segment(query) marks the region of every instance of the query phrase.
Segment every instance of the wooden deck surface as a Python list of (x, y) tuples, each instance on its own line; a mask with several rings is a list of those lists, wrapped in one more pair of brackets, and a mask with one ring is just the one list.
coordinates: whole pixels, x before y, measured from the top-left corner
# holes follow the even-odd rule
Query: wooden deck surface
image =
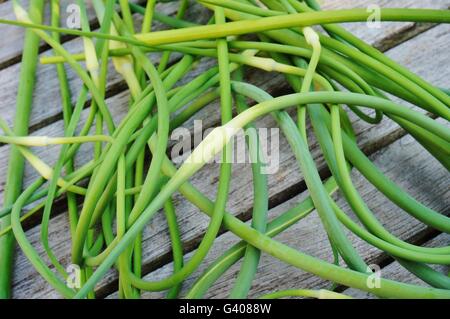
[[(360, 146), (380, 169), (413, 196), (426, 205), (445, 214), (450, 214), (450, 177), (447, 171), (397, 125), (386, 119), (378, 125), (369, 125), (350, 113)], [(383, 51), (390, 57), (439, 87), (450, 88), (450, 25), (440, 25), (405, 23), (383, 23), (379, 29), (370, 29), (364, 24), (347, 24), (346, 28)], [(386, 228), (400, 238), (412, 243), (431, 246), (450, 245), (450, 237), (428, 228), (393, 205), (359, 174), (353, 171), (353, 179), (362, 196)], [(31, 122), (31, 133), (38, 135), (60, 136), (64, 130), (55, 68), (51, 65), (39, 65)], [(3, 36), (0, 48), (0, 114), (11, 124), (14, 113), (23, 38), (23, 29), (0, 25), (0, 31)], [(286, 142), (282, 140), (280, 152), (280, 168), (277, 174), (269, 175), (270, 219), (277, 216), (306, 196), (304, 181)], [(264, 254), (249, 297), (255, 297), (275, 289), (328, 287), (329, 283), (317, 277), (282, 263)], [(159, 213), (145, 229), (143, 237), (144, 252), (143, 257), (145, 278), (150, 279), (164, 278), (172, 271), (171, 250), (167, 226), (163, 215)], [(314, 213), (275, 238), (306, 253), (331, 261), (331, 253), (326, 235), (316, 214)], [(37, 273), (23, 254), (17, 248), (13, 284), (13, 298), (61, 298)], [(176, 213), (180, 222), (186, 260), (193, 254), (208, 225), (208, 219), (180, 195), (175, 195)], [(239, 164), (234, 167), (228, 210), (246, 222), (250, 218), (252, 199), (251, 171), (249, 165)], [(350, 234), (353, 244), (368, 263), (381, 265), (383, 277), (416, 284), (426, 285), (403, 269), (387, 255)], [(70, 239), (65, 208), (63, 204), (54, 207), (49, 235), (52, 248), (64, 266), (70, 263)], [(386, 7), (416, 7), (450, 9), (450, 0), (322, 0), (323, 8), (367, 7), (370, 3)], [(111, 65), (107, 91), (107, 103), (117, 124), (127, 111), (129, 95), (124, 82)], [(289, 91), (287, 83), (280, 75), (255, 71), (248, 76), (250, 81), (276, 96)], [(192, 178), (192, 183), (212, 198), (217, 187), (218, 165), (210, 164)], [(219, 237), (203, 265), (187, 281), (185, 287), (189, 287), (207, 266), (228, 247), (240, 239), (226, 232)], [(238, 263), (219, 279), (206, 296), (209, 298), (227, 297), (239, 269)], [(111, 270), (97, 287), (98, 297), (116, 298), (117, 274)], [(203, 120), (203, 129), (217, 125), (219, 121), (218, 103), (211, 103), (195, 117)], [(26, 223), (27, 237), (41, 254), (39, 218)], [(9, 146), (0, 144), (0, 202), (3, 197)], [(329, 175), (317, 144), (311, 136), (311, 150), (322, 176)], [(57, 147), (34, 148), (34, 151), (49, 164), (54, 163)], [(188, 18), (206, 21), (208, 12), (198, 5), (194, 5)], [(64, 46), (73, 53), (81, 49), (81, 40), (64, 36)], [(0, 2), (0, 18), (14, 19), (10, 1)], [(68, 68), (72, 93), (76, 98), (81, 83), (78, 77)], [(82, 164), (90, 159), (91, 149), (83, 145), (76, 164)], [(176, 3), (158, 4), (158, 9), (168, 14), (176, 12)], [(189, 77), (212, 65), (214, 61), (205, 59)], [(25, 179), (27, 185), (38, 175), (28, 166)], [(360, 298), (373, 297), (352, 289), (342, 289), (346, 292)], [(268, 117), (257, 122), (259, 126), (272, 127), (275, 123)], [(351, 211), (338, 193), (336, 197), (341, 207)], [(162, 298), (161, 293), (145, 293), (143, 297)], [(42, 56), (51, 54), (47, 46), (42, 45)], [(62, 9), (72, 1), (61, 0)], [(185, 126), (193, 131), (193, 122), (189, 121)], [(86, 117), (89, 109), (82, 114)]]

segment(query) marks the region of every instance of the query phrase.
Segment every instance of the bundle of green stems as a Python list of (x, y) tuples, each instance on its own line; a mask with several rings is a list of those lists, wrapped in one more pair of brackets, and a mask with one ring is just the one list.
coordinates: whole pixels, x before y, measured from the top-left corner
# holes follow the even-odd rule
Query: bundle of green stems
[[(351, 171), (356, 170), (393, 204), (425, 225), (444, 233), (450, 233), (450, 218), (422, 204), (380, 171), (360, 148), (349, 117), (350, 112), (374, 127), (383, 120), (396, 122), (448, 170), (450, 166), (450, 97), (446, 91), (435, 87), (346, 30), (338, 23), (366, 21), (371, 13), (363, 9), (322, 11), (315, 0), (182, 0), (174, 17), (160, 13), (156, 0), (149, 0), (141, 6), (124, 0), (92, 0), (93, 8), (87, 8), (85, 1), (77, 0), (80, 11), (80, 30), (60, 27), (61, 8), (58, 0), (33, 0), (26, 10), (18, 0), (12, 0), (17, 20), (0, 22), (26, 28), (14, 127), (10, 128), (5, 120), (0, 119), (0, 143), (12, 143), (3, 208), (0, 213), (0, 298), (10, 298), (13, 267), (13, 249), (15, 241), (37, 272), (64, 298), (95, 298), (95, 288), (111, 268), (117, 272), (119, 298), (139, 298), (143, 291), (166, 291), (167, 298), (202, 298), (216, 281), (234, 264), (241, 262), (239, 273), (229, 294), (229, 298), (247, 298), (263, 252), (286, 263), (330, 282), (330, 290), (309, 290), (304, 287), (270, 293), (261, 298), (296, 296), (318, 298), (349, 298), (332, 290), (338, 285), (355, 288), (388, 298), (450, 298), (450, 278), (434, 269), (432, 265), (450, 265), (450, 247), (423, 247), (409, 243), (395, 236), (379, 221), (352, 181)], [(245, 223), (227, 211), (233, 165), (228, 160), (232, 150), (230, 141), (239, 130), (254, 127), (254, 122), (265, 116), (273, 117), (289, 145), (310, 195), (274, 219), (268, 217), (269, 197), (268, 176), (261, 169), (264, 164), (261, 140), (248, 138), (245, 143), (255, 158), (251, 165), (253, 196), (251, 223)], [(28, 136), (28, 127), (38, 63), (54, 65), (59, 84), (64, 130), (61, 136)], [(159, 213), (163, 213), (169, 229), (173, 260), (173, 274), (159, 281), (147, 281), (143, 269), (143, 229)], [(168, 156), (170, 133), (198, 115), (198, 111), (219, 100), (220, 124), (211, 131), (179, 167)], [(318, 214), (333, 251), (334, 263), (322, 260), (272, 239), (313, 212)], [(344, 229), (397, 260), (404, 268), (431, 286), (418, 286), (381, 278), (377, 288), (367, 284), (372, 272), (355, 248)], [(76, 288), (66, 284), (70, 274), (51, 247), (49, 229), (56, 200), (66, 200), (72, 250), (71, 261), (79, 268), (80, 282)], [(209, 224), (195, 252), (185, 261), (179, 223), (173, 199), (175, 191), (209, 217)], [(117, 122), (106, 100), (110, 62), (129, 88), (129, 106), (126, 115)], [(380, 11), (381, 21), (401, 21), (450, 23), (450, 10), (384, 9)], [(242, 239), (213, 261), (184, 294), (180, 295), (182, 284), (204, 263), (222, 227)], [(189, 179), (220, 153), (222, 157), (215, 198), (211, 199), (190, 183)], [(276, 97), (244, 79), (255, 70), (280, 73), (291, 88), (291, 93)], [(22, 222), (31, 218), (38, 220), (44, 254), (40, 254), (27, 237)], [(330, 174), (326, 180), (322, 180), (307, 141), (314, 134)], [(56, 163), (50, 166), (34, 154), (31, 147), (60, 145)], [(211, 16), (204, 26), (184, 19), (192, 6), (206, 7)], [(83, 46), (77, 54), (69, 53), (60, 42), (62, 33), (81, 37)], [(76, 165), (75, 159), (83, 143), (93, 143), (92, 156), (84, 165)], [(39, 177), (23, 189), (22, 182), (26, 161), (38, 172)], [(67, 68), (71, 68), (83, 83), (76, 97), (71, 93)], [(340, 208), (332, 195), (339, 189), (352, 211), (347, 212)], [(52, 48), (54, 54), (37, 59), (41, 40)], [(214, 65), (192, 76), (204, 58), (216, 60)], [(46, 2), (50, 7), (51, 24), (43, 24), (43, 14)], [(92, 9), (100, 29), (93, 31), (88, 9)], [(168, 27), (163, 31), (152, 30), (156, 20)], [(415, 107), (390, 100), (393, 96)], [(89, 113), (82, 121), (83, 109)]]

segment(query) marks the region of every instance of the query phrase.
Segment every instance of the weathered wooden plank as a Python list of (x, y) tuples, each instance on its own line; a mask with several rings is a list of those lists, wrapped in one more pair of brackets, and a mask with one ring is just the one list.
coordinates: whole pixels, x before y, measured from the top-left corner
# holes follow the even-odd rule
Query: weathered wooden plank
[[(428, 287), (429, 285), (406, 270), (396, 261), (382, 268), (380, 274), (382, 278), (390, 279), (398, 281)], [(448, 246), (450, 242), (450, 235), (442, 233), (434, 238), (426, 242), (423, 246), (428, 247), (437, 247)], [(365, 299), (372, 298), (376, 298), (374, 295), (361, 291), (351, 288), (350, 288), (343, 291), (343, 293), (356, 298)], [(441, 265), (433, 265), (434, 269), (444, 274), (448, 274), (450, 270), (449, 266)]]
[[(280, 154), (280, 169), (278, 173), (270, 176), (271, 198), (289, 198), (293, 192), (288, 189), (293, 185), (299, 185), (302, 180), (301, 175), (296, 168), (295, 162), (283, 142)], [(162, 256), (168, 256), (170, 249), (164, 220), (161, 215), (156, 217), (146, 230), (144, 237), (145, 250), (148, 254), (144, 258), (150, 267), (161, 260)], [(187, 249), (192, 249), (207, 225), (207, 219), (199, 214), (192, 206), (176, 196), (176, 203), (180, 216), (180, 223), (182, 227), (183, 237)], [(234, 176), (240, 176), (234, 179), (233, 183), (229, 209), (234, 213), (241, 214), (250, 210), (251, 206), (251, 190), (250, 173), (247, 165), (246, 169), (236, 168)], [(18, 297), (23, 296), (47, 297), (56, 296), (49, 292), (40, 278), (31, 275), (26, 278), (21, 277), (22, 270), (27, 274), (30, 270), (28, 264), (19, 252), (16, 264), (17, 273), (15, 280), (15, 290)], [(383, 121), (383, 124), (369, 128), (365, 125), (360, 124), (356, 125), (362, 147), (369, 148), (374, 144), (385, 142), (397, 130), (396, 126), (388, 121)], [(64, 216), (58, 216), (51, 222), (56, 229), (51, 234), (59, 240), (55, 242), (55, 250), (63, 263), (67, 261), (70, 244), (62, 224), (67, 224)], [(216, 185), (217, 171), (213, 168), (205, 169), (192, 180), (200, 189), (212, 195), (211, 189), (215, 189)], [(37, 229), (33, 229), (28, 232), (30, 240), (35, 244), (39, 242)], [(319, 167), (323, 167), (323, 159), (319, 158), (317, 147), (313, 147), (312, 151), (318, 162)], [(436, 54), (436, 59), (428, 63), (437, 63), (437, 67), (442, 65), (443, 61), (439, 62), (440, 54)], [(437, 28), (421, 36), (429, 38), (436, 32)], [(433, 80), (433, 67), (430, 67), (430, 72), (427, 76), (429, 80)], [(397, 50), (409, 44), (405, 43), (388, 54), (394, 55)], [(112, 272), (106, 280), (110, 281), (116, 277)], [(414, 68), (415, 64), (411, 65), (405, 62), (406, 66)], [(270, 122), (265, 122), (266, 127), (270, 127)], [(446, 82), (436, 84), (445, 85)], [(438, 28), (445, 28), (445, 25)], [(243, 193), (243, 189), (248, 190)]]
[[(445, 169), (408, 135), (404, 137), (371, 156), (371, 160), (389, 177), (398, 183), (408, 193), (429, 207), (442, 212), (448, 214), (450, 205), (448, 185), (450, 181), (450, 176)], [(315, 289), (329, 287), (330, 283), (281, 262), (270, 256), (263, 254), (249, 297), (254, 298), (274, 290), (311, 288)], [(357, 172), (353, 171), (352, 178), (355, 185), (367, 203), (385, 227), (401, 239), (416, 242), (416, 234), (426, 229), (426, 227), (390, 202)], [(275, 238), (283, 243), (319, 258), (332, 262), (332, 255), (328, 240), (317, 213), (314, 211), (308, 216)], [(182, 295), (186, 292), (208, 265), (239, 240), (233, 233), (226, 233), (219, 237), (204, 263), (186, 282)], [(239, 262), (226, 272), (210, 290), (205, 297), (210, 298), (226, 298), (232, 287), (240, 267)], [(370, 264), (378, 264), (388, 256), (353, 235), (347, 232), (354, 246), (362, 257)], [(301, 201), (307, 194), (303, 193), (269, 211), (270, 218), (275, 218)], [(173, 265), (170, 263), (146, 276), (146, 280), (159, 280), (171, 274)], [(339, 206), (346, 212), (352, 211), (341, 194), (335, 196)], [(165, 293), (145, 293), (144, 298), (162, 298)], [(449, 237), (445, 236), (443, 241), (439, 241), (435, 246), (449, 245)], [(404, 278), (406, 282), (416, 283), (410, 276)], [(383, 277), (397, 279), (393, 277), (388, 276), (388, 272), (383, 270)], [(193, 253), (185, 255), (185, 260), (189, 259)], [(111, 299), (117, 296), (113, 293)]]

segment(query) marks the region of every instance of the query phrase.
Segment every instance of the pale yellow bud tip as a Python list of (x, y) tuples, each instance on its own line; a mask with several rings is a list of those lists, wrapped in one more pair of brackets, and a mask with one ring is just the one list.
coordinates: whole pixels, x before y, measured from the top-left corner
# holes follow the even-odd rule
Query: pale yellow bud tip
[(14, 10), (15, 16), (16, 14), (16, 19), (19, 21), (26, 22), (30, 22), (30, 20), (27, 13), (18, 3), (14, 2), (13, 8)]
[(320, 43), (318, 34), (310, 27), (306, 27), (303, 29), (303, 33), (307, 42), (309, 45), (314, 46)]

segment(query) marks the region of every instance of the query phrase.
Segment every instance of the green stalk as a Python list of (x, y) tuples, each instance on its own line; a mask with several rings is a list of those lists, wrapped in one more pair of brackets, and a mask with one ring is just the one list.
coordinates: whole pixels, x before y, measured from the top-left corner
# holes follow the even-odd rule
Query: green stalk
[[(358, 147), (356, 143), (343, 133), (342, 139), (346, 158), (378, 189), (397, 205), (408, 213), (426, 224), (446, 232), (449, 231), (448, 227), (450, 218), (435, 211), (427, 207), (420, 203), (401, 189), (383, 174), (379, 170), (364, 154)], [(436, 253), (447, 254), (450, 252), (448, 248), (442, 249), (419, 247), (399, 240), (393, 236), (379, 223), (371, 212), (365, 210), (360, 219), (372, 232), (387, 241), (402, 247), (408, 248), (415, 251), (430, 252), (435, 251)], [(315, 109), (311, 109), (313, 125), (319, 134), (319, 127), (331, 128), (329, 116), (322, 106)], [(330, 165), (334, 175), (338, 176), (342, 175), (336, 166)], [(324, 152), (326, 143), (323, 139), (327, 136), (318, 137)], [(327, 161), (332, 164), (337, 161), (332, 158)], [(322, 130), (323, 134), (328, 134)]]
[[(101, 94), (98, 90), (93, 80), (89, 76), (87, 72), (78, 64), (64, 48), (63, 46), (56, 41), (46, 33), (41, 30), (34, 28), (30, 29), (39, 36), (43, 40), (47, 43), (56, 51), (61, 55), (65, 57), (70, 65), (83, 81), (83, 82), (88, 88), (97, 104), (104, 117), (108, 127), (110, 133), (114, 132), (115, 126), (110, 113), (103, 99)], [(17, 0), (13, 0), (14, 8), (19, 21), (22, 21), (26, 23), (33, 23), (33, 17), (28, 15), (18, 3)]]
[[(221, 225), (227, 199), (231, 173), (231, 167), (230, 160), (231, 150), (226, 148), (223, 150), (222, 161), (220, 167), (219, 184), (217, 194), (217, 199), (214, 206), (213, 213), (210, 223), (203, 239), (200, 244), (198, 249), (192, 258), (187, 262), (185, 266), (176, 273), (169, 277), (157, 282), (147, 282), (129, 273), (132, 282), (135, 286), (145, 290), (163, 290), (177, 285), (195, 270), (206, 256), (210, 249), (216, 237)], [(225, 124), (232, 118), (231, 103), (231, 92), (228, 53), (226, 40), (218, 40), (219, 62), (219, 71), (221, 95), (222, 100), (221, 105), (222, 123)], [(224, 23), (224, 13), (219, 10), (215, 14), (217, 23)], [(152, 140), (150, 140), (150, 145), (152, 144)], [(131, 222), (135, 221), (130, 219)]]
[[(174, 28), (182, 28), (197, 25), (194, 23), (190, 22), (177, 18), (171, 17), (157, 11), (153, 12), (154, 19), (165, 24)], [(132, 11), (136, 13), (138, 13), (145, 16), (146, 8), (130, 2), (129, 4)]]
[(11, 216), (11, 223), (13, 231), (19, 245), (31, 263), (40, 274), (66, 298), (70, 298), (74, 296), (74, 291), (66, 286), (66, 284), (57, 277), (41, 258), (38, 253), (29, 242), (23, 229), (20, 223), (20, 215), (23, 205), (32, 194), (41, 186), (44, 181), (41, 177), (33, 183), (19, 196), (14, 204)]
[[(353, 58), (359, 65), (364, 64), (379, 72), (384, 76), (396, 82), (406, 89), (415, 91), (417, 96), (422, 102), (421, 107), (442, 117), (448, 120), (450, 119), (450, 112), (444, 103), (435, 96), (423, 88), (424, 84), (418, 84), (414, 81), (410, 79), (411, 75), (410, 73), (401, 72), (400, 68), (397, 64), (393, 62), (386, 65), (374, 58), (337, 40), (320, 35), (320, 40), (323, 46), (327, 48), (324, 52), (333, 53), (329, 50), (334, 50), (346, 56), (346, 59), (339, 55), (334, 55), (348, 66)], [(301, 38), (298, 33), (291, 30), (276, 30), (274, 31), (266, 31), (267, 34), (280, 42), (297, 46), (303, 46), (307, 45), (306, 41)], [(282, 16), (277, 16), (261, 19), (257, 16), (236, 11), (228, 10), (227, 15), (233, 20), (242, 20), (237, 22), (245, 22), (257, 20), (281, 18)], [(389, 92), (390, 86), (385, 83), (381, 82)], [(233, 3), (232, 0), (226, 4)], [(426, 87), (431, 87), (428, 83)], [(442, 95), (444, 92), (438, 92)]]
[[(7, 136), (0, 136), (0, 142), (12, 143), (19, 163), (19, 175), (7, 172), (14, 188), (0, 215), (10, 219), (11, 225), (0, 225), (0, 257), (7, 256), (11, 270), (11, 252), (2, 255), (2, 240), (13, 233), (25, 255), (38, 272), (64, 297), (95, 298), (94, 288), (112, 266), (119, 272), (119, 297), (138, 298), (141, 290), (159, 291), (169, 289), (167, 298), (176, 298), (184, 280), (197, 269), (210, 250), (222, 225), (242, 239), (212, 264), (193, 286), (187, 297), (200, 297), (232, 265), (244, 257), (239, 275), (230, 295), (233, 299), (247, 296), (257, 269), (261, 251), (331, 282), (370, 292), (382, 297), (421, 298), (450, 298), (449, 281), (426, 264), (449, 264), (450, 247), (422, 247), (407, 243), (388, 232), (368, 208), (351, 180), (350, 171), (354, 166), (371, 183), (397, 206), (425, 224), (450, 233), (450, 219), (427, 207), (408, 195), (376, 168), (358, 147), (348, 114), (340, 105), (345, 103), (362, 120), (372, 124), (379, 124), (384, 114), (407, 131), (446, 167), (450, 166), (449, 155), (450, 133), (446, 125), (429, 117), (450, 120), (449, 96), (334, 23), (365, 21), (371, 12), (360, 9), (321, 12), (315, 0), (308, 0), (306, 4), (296, 0), (199, 0), (203, 5), (215, 12), (208, 25), (194, 26), (181, 19), (187, 7), (187, 0), (182, 1), (176, 19), (159, 15), (165, 22), (183, 29), (151, 32), (152, 19), (158, 17), (153, 0), (148, 1), (145, 8), (119, 0), (123, 20), (114, 10), (115, 0), (94, 0), (94, 6), (101, 23), (101, 32), (91, 32), (84, 2), (79, 0), (82, 15), (83, 31), (58, 28), (59, 9), (57, 1), (52, 1), (52, 26), (41, 25), (42, 5), (38, 16), (28, 13), (14, 0), (13, 5), (18, 21), (0, 20), (5, 23), (31, 28), (26, 35), (34, 33), (33, 54), (37, 56), (37, 35), (54, 48), (55, 56), (45, 59), (44, 63), (56, 63), (63, 104), (64, 137), (26, 136), (34, 78), (24, 86), (25, 115), (17, 115), (27, 124), (16, 124), (24, 133), (13, 132), (0, 117), (0, 126)], [(226, 211), (231, 175), (231, 139), (243, 128), (268, 113), (275, 117), (296, 158), (310, 195), (306, 201), (267, 224), (268, 197), (267, 180), (259, 171), (262, 165), (258, 141), (250, 140), (246, 143), (257, 162), (252, 165), (254, 191), (253, 215), (251, 226), (243, 223)], [(65, 270), (51, 250), (48, 239), (51, 208), (56, 197), (68, 192), (72, 240), (72, 261), (82, 267), (82, 288), (77, 292), (69, 288), (51, 269), (26, 237), (21, 223), (43, 208), (41, 241), (50, 261), (65, 279)], [(221, 100), (221, 124), (204, 139), (178, 169), (166, 156), (169, 133), (219, 96)], [(162, 280), (149, 282), (142, 279), (142, 230), (161, 208), (165, 210), (175, 263), (173, 273)], [(402, 266), (435, 288), (425, 288), (382, 279), (380, 289), (368, 286), (369, 270), (344, 233), (342, 226), (366, 242), (398, 259)], [(334, 264), (322, 261), (287, 246), (271, 238), (311, 212), (315, 207), (333, 248)], [(204, 237), (190, 260), (183, 266), (183, 250), (172, 199), (176, 190), (211, 218)], [(116, 129), (104, 99), (108, 63), (110, 56), (116, 69), (124, 78), (131, 92), (130, 109)], [(297, 93), (274, 98), (252, 85), (229, 80), (235, 70), (240, 81), (244, 65), (272, 72), (282, 73)], [(222, 155), (216, 200), (211, 201), (187, 181), (221, 151)], [(381, 20), (386, 21), (450, 22), (450, 13), (445, 10), (399, 9), (381, 9)], [(310, 114), (313, 130), (333, 176), (323, 184), (308, 145), (306, 126), (306, 111)], [(53, 169), (26, 147), (63, 144), (58, 160)], [(274, 298), (292, 296), (327, 298), (345, 297), (329, 291), (296, 289), (276, 292), (262, 297)], [(60, 45), (60, 32), (83, 36), (86, 53), (71, 55)], [(67, 78), (62, 62), (67, 62), (84, 83), (73, 111)], [(217, 58), (218, 65), (176, 87), (176, 83), (204, 57)], [(94, 142), (94, 159), (76, 171), (73, 167), (73, 161), (81, 143)], [(20, 194), (24, 156), (41, 176)], [(329, 194), (339, 187), (359, 220), (353, 221), (337, 205)], [(92, 106), (78, 137), (74, 136), (88, 92), (92, 94)], [(141, 34), (134, 34), (132, 9), (145, 14)], [(418, 111), (391, 102), (384, 93), (390, 93), (423, 109)], [(233, 36), (255, 32), (261, 41), (227, 41)], [(147, 52), (164, 52), (158, 70), (148, 57)], [(183, 54), (181, 61), (166, 69), (170, 51)], [(148, 171), (144, 171), (144, 150), (149, 147), (152, 157)], [(76, 210), (75, 194), (85, 196), (80, 217)], [(33, 75), (37, 63), (24, 54), (23, 66), (28, 66)], [(322, 25), (330, 36), (318, 35), (311, 29), (311, 25)], [(285, 110), (298, 105), (297, 125)], [(232, 117), (232, 89), (236, 95), (238, 116)], [(245, 97), (256, 100), (256, 106), (247, 109)], [(31, 209), (21, 216), (25, 203), (36, 203)], [(77, 184), (82, 178), (89, 178), (88, 188)], [(365, 107), (376, 112), (374, 117), (364, 114)], [(340, 255), (350, 269), (338, 266)], [(102, 135), (104, 121), (111, 136)], [(86, 137), (95, 121), (95, 135)], [(113, 215), (116, 219), (117, 233), (113, 232)], [(40, 188), (46, 179), (50, 181), (48, 188)], [(60, 177), (65, 165), (69, 175)], [(87, 71), (77, 61), (85, 60)], [(314, 89), (324, 91), (309, 93), (314, 82)], [(101, 57), (100, 75), (97, 57)], [(351, 92), (339, 92), (341, 86)], [(235, 22), (226, 23), (225, 16)]]
[[(137, 39), (149, 45), (156, 45), (173, 43), (187, 41), (224, 37), (232, 35), (239, 35), (295, 27), (303, 27), (321, 24), (352, 22), (359, 22), (366, 21), (370, 15), (365, 9), (354, 9), (350, 10), (341, 10), (322, 12), (312, 12), (262, 18), (257, 20), (240, 21), (227, 23), (219, 29), (212, 25), (185, 28), (176, 30), (168, 30), (136, 35)], [(446, 23), (450, 23), (450, 13), (446, 10), (412, 9), (380, 9), (381, 17), (381, 21), (408, 21), (425, 22)]]
[[(35, 82), (35, 77), (39, 46), (39, 37), (34, 34), (31, 30), (26, 30), (22, 60), (16, 106), (16, 114), (14, 122), (14, 134), (20, 136), (27, 135), (28, 131), (28, 126), (32, 104), (32, 99)], [(10, 152), (4, 200), (4, 207), (13, 204), (21, 192), (25, 160), (16, 147), (12, 147)], [(7, 234), (0, 238), (0, 277), (0, 298), (5, 299), (11, 297), (11, 278), (13, 255), (14, 238), (12, 234)], [(44, 0), (37, 0), (30, 3), (29, 13), (37, 23), (42, 23), (44, 4)], [(10, 225), (10, 217), (6, 216), (0, 220), (0, 230)]]
[[(263, 167), (263, 155), (261, 152), (259, 139), (257, 135), (256, 128), (252, 125), (248, 125), (243, 128), (255, 134), (247, 137), (247, 143), (252, 163), (253, 189), (254, 196), (252, 218), (252, 227), (261, 232), (265, 232), (267, 224), (268, 200), (268, 193), (267, 178), (262, 171)], [(260, 251), (252, 246), (247, 245), (243, 262), (238, 276), (229, 297), (234, 299), (245, 298), (248, 294), (254, 277), (256, 273), (260, 258)], [(248, 107), (245, 100), (245, 96), (240, 94), (236, 94), (236, 106), (239, 113), (245, 111)], [(241, 81), (243, 76), (243, 68), (240, 68), (237, 73), (236, 80)]]
[[(57, 65), (56, 68), (60, 85), (60, 90), (63, 112), (63, 117), (66, 130), (73, 112), (72, 108), (71, 95), (69, 84), (66, 71), (64, 65)], [(78, 217), (78, 211), (76, 199), (75, 195), (71, 193), (67, 193), (67, 199), (68, 211), (71, 228), (71, 232), (73, 233)], [(51, 0), (51, 10), (52, 14), (51, 19), (51, 25), (58, 27), (60, 22), (60, 10), (59, 1), (55, 0)], [(65, 166), (65, 170), (68, 175), (74, 171), (74, 165), (73, 160), (68, 160)], [(55, 41), (60, 42), (60, 37), (59, 33), (55, 32), (52, 35)]]
[[(349, 43), (368, 55), (375, 59), (394, 69), (432, 94), (446, 104), (450, 104), (450, 97), (439, 89), (425, 81), (421, 78), (406, 68), (395, 62), (372, 46), (366, 43), (341, 27), (337, 25), (326, 25), (325, 28), (329, 33), (335, 35)], [(311, 12), (311, 10), (297, 0), (288, 0), (295, 6), (296, 2), (299, 10), (307, 12)], [(320, 8), (314, 0), (312, 0), (312, 7), (316, 10), (320, 10)]]
[[(242, 240), (230, 248), (222, 255), (214, 261), (197, 280), (186, 295), (186, 298), (194, 298), (198, 299), (202, 297), (213, 283), (234, 264), (242, 258), (246, 251), (248, 244)], [(271, 238), (279, 234), (310, 214), (314, 209), (314, 204), (310, 196), (309, 196), (298, 204), (274, 219), (267, 224), (267, 231), (264, 233)], [(334, 179), (332, 178), (325, 182), (324, 186), (329, 194), (334, 192), (338, 189)]]
[[(174, 206), (173, 202), (170, 198), (164, 205), (164, 210), (166, 217), (169, 229), (170, 239), (171, 237), (173, 260), (173, 272), (176, 273), (180, 271), (183, 267), (183, 250), (181, 238)], [(182, 283), (179, 284), (174, 286), (168, 291), (167, 296), (168, 299), (176, 299), (182, 287)]]
[[(301, 169), (306, 183), (312, 198), (326, 231), (332, 242), (338, 248), (344, 259), (350, 267), (361, 272), (366, 272), (367, 268), (365, 264), (353, 248), (351, 244), (346, 237), (332, 212), (328, 194), (323, 186), (311, 155), (308, 148), (307, 141), (302, 137), (300, 132), (296, 128), (290, 116), (285, 112), (280, 112), (273, 115), (280, 126), (294, 153)], [(260, 96), (253, 97), (259, 102), (267, 101), (271, 99), (270, 95), (261, 93)], [(238, 82), (233, 87), (239, 87)]]
[[(161, 72), (166, 68), (169, 62), (170, 58), (170, 51), (166, 51), (162, 54), (158, 68), (158, 71)], [(183, 18), (184, 15), (187, 9), (189, 4), (189, 0), (181, 0), (180, 6), (177, 13), (176, 18), (179, 19)], [(142, 33), (145, 33), (145, 31), (143, 28)]]
[(148, 0), (147, 3), (144, 14), (144, 19), (142, 23), (142, 33), (146, 33), (151, 31), (153, 17), (155, 10), (156, 0)]

